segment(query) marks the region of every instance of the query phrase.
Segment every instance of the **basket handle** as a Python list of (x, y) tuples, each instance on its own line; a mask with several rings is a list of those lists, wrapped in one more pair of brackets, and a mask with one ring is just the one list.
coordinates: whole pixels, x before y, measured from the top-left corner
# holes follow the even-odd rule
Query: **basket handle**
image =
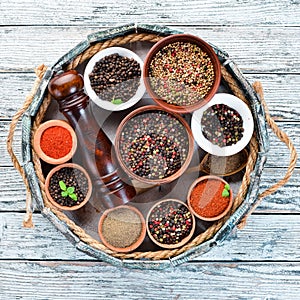
[(259, 205), (264, 197), (270, 195), (276, 191), (282, 186), (288, 182), (295, 168), (297, 161), (297, 153), (295, 148), (291, 140), (286, 133), (281, 130), (276, 123), (272, 117), (270, 116), (268, 108), (264, 98), (264, 94), (263, 89), (261, 82), (253, 82), (253, 87), (256, 92), (259, 96), (262, 104), (264, 108), (266, 120), (269, 126), (275, 134), (279, 139), (281, 141), (286, 144), (286, 145), (290, 151), (290, 160), (288, 168), (283, 178), (267, 189), (258, 196), (259, 200), (256, 203), (245, 216), (238, 225), (239, 230), (245, 227), (247, 219), (254, 211)]
[(26, 176), (23, 168), (14, 152), (13, 147), (13, 141), (16, 127), (18, 122), (30, 105), (33, 100), (35, 94), (43, 76), (47, 69), (47, 67), (42, 64), (35, 69), (35, 74), (36, 72), (37, 77), (34, 83), (34, 85), (29, 95), (27, 96), (22, 108), (21, 107), (13, 117), (9, 128), (7, 140), (7, 150), (10, 156), (14, 166), (19, 172), (21, 175), (26, 187), (26, 213), (23, 222), (23, 226), (29, 228), (34, 227), (32, 220), (32, 202), (31, 193), (28, 184)]

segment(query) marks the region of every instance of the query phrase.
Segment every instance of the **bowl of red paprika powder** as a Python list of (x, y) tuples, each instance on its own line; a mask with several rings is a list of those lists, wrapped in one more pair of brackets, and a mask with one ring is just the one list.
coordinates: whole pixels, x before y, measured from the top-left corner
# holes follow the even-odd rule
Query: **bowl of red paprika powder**
[(195, 180), (190, 187), (187, 198), (187, 201), (189, 208), (196, 217), (202, 220), (207, 221), (214, 221), (218, 220), (222, 218), (228, 213), (231, 208), (233, 201), (233, 196), (232, 191), (229, 184), (225, 180), (220, 177), (212, 175), (206, 175), (208, 176), (203, 176)]
[(77, 148), (77, 138), (75, 133), (73, 129), (66, 121), (62, 120), (50, 120), (41, 124), (36, 131), (34, 135), (33, 142), (33, 146), (35, 151), (40, 158), (44, 161), (50, 164), (57, 165), (64, 163), (70, 160), (73, 156)]

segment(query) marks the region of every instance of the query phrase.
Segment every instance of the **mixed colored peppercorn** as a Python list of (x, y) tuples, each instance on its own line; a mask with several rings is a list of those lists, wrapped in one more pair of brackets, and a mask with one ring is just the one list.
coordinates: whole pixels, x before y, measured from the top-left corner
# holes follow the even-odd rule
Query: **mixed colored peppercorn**
[(181, 106), (187, 106), (196, 104), (204, 98), (210, 90), (214, 82), (214, 69), (210, 58), (206, 52), (202, 51), (200, 47), (195, 44), (187, 42), (174, 42), (164, 47), (155, 54), (150, 64), (149, 73), (151, 87), (160, 98), (170, 104)]
[(187, 158), (189, 144), (188, 134), (183, 124), (174, 116), (167, 112), (159, 110), (150, 110), (136, 115), (126, 123), (122, 130), (120, 138), (120, 153), (123, 161), (130, 171), (141, 177), (153, 180), (165, 178), (170, 176), (178, 171)]
[(152, 210), (149, 215), (148, 222), (148, 226), (151, 236), (157, 241), (162, 244), (177, 244), (179, 243), (190, 234), (193, 224), (192, 216), (191, 213), (185, 205), (181, 203), (173, 201), (164, 201), (159, 204), (155, 206)]
[(127, 101), (135, 95), (140, 83), (141, 70), (140, 66), (138, 62), (132, 58), (123, 57), (116, 53), (104, 57), (97, 62), (94, 67), (92, 71), (89, 75), (91, 86), (97, 95), (103, 100), (109, 101), (115, 104), (120, 104)]
[(201, 121), (202, 132), (206, 139), (207, 139), (212, 143), (221, 147), (229, 146), (237, 143), (243, 136), (244, 129), (243, 126), (243, 120), (239, 113), (234, 109), (224, 104), (215, 104), (207, 109), (203, 114)]

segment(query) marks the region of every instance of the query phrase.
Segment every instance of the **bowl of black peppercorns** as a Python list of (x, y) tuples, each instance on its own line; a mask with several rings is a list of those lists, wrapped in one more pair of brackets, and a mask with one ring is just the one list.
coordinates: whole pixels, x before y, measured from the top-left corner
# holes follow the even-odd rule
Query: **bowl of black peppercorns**
[(141, 99), (145, 92), (145, 86), (142, 78), (143, 66), (143, 62), (137, 54), (126, 48), (120, 47), (110, 47), (100, 51), (91, 58), (86, 66), (84, 73), (84, 77), (85, 91), (95, 104), (104, 109), (112, 111), (118, 111), (126, 109), (134, 105)]
[(214, 96), (209, 103), (194, 112), (192, 117), (191, 126), (194, 137), (198, 145), (204, 150), (212, 155), (221, 156), (229, 156), (237, 153), (244, 149), (248, 144), (252, 136), (254, 128), (253, 116), (250, 109), (247, 104), (237, 97), (231, 94), (219, 93)]

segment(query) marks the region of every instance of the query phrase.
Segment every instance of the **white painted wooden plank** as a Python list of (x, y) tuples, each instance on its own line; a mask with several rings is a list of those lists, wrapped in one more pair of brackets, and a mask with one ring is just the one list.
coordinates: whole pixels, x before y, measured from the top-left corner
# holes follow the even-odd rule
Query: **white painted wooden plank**
[(1, 271), (0, 275), (1, 293), (4, 299), (84, 299), (99, 299), (126, 300), (131, 299), (135, 300), (142, 299), (187, 299), (191, 300), (206, 299), (216, 300), (223, 299), (257, 299), (262, 300), (272, 299), (281, 300), (299, 299), (300, 263), (265, 263), (261, 264), (245, 263), (193, 263), (180, 268), (161, 271), (139, 270), (131, 270), (109, 266), (98, 262), (26, 262), (22, 261), (10, 262), (0, 262)]
[[(227, 51), (230, 56), (239, 66), (244, 72), (300, 72), (300, 59), (299, 54), (300, 42), (299, 27), (212, 27), (180, 27), (176, 26), (175, 28), (197, 35), (221, 48), (222, 50)], [(1, 41), (0, 52), (2, 59), (0, 63), (0, 72), (9, 71), (28, 72), (40, 64), (52, 65), (63, 55), (74, 47), (80, 42), (85, 39), (88, 34), (98, 31), (103, 28), (95, 27), (56, 27), (50, 26), (0, 27), (0, 37)]]
[[(299, 200), (300, 196), (300, 181), (299, 183), (300, 170), (296, 169), (290, 181), (282, 187), (274, 194), (265, 198), (261, 203), (255, 212), (262, 213), (300, 213), (300, 204)], [(4, 212), (6, 211), (23, 212), (25, 208), (26, 189), (21, 177), (15, 169), (11, 167), (0, 167), (0, 211)], [(265, 168), (260, 185), (260, 193), (281, 179), (284, 175), (284, 169), (279, 169)]]
[[(255, 81), (261, 81), (264, 88), (265, 98), (271, 114), (276, 120), (287, 121), (299, 121), (300, 117), (300, 107), (298, 91), (300, 90), (300, 76), (296, 74), (292, 74), (286, 75), (282, 74), (278, 75), (274, 74), (245, 74), (246, 78), (252, 83)], [(34, 84), (36, 78), (34, 73), (0, 73), (0, 93), (2, 96), (0, 104), (0, 118), (11, 118), (22, 105)]]
[[(215, 247), (207, 253), (196, 258), (197, 261), (271, 261), (300, 261), (300, 228), (299, 215), (259, 215), (255, 214), (250, 217), (245, 228), (237, 231), (227, 240), (221, 245)], [(76, 249), (61, 233), (56, 230), (50, 222), (39, 214), (34, 214), (33, 220), (35, 225), (33, 229), (22, 228), (22, 223), (23, 213), (0, 213), (0, 260), (16, 259), (35, 260), (91, 260), (93, 258)]]
[(55, 1), (50, 3), (44, 0), (37, 3), (33, 0), (13, 0), (1, 2), (1, 10), (3, 13), (0, 25), (29, 25), (33, 24), (42, 25), (48, 25), (53, 24), (62, 25), (66, 24), (71, 25), (92, 25), (99, 24), (113, 26), (116, 24), (132, 22), (142, 22), (168, 24), (213, 25), (226, 25), (230, 26), (239, 25), (299, 25), (300, 17), (296, 12), (299, 8), (299, 2), (286, 0), (282, 1), (277, 0), (271, 1), (255, 0), (250, 2), (246, 1), (237, 1), (225, 0), (221, 2), (217, 0), (206, 0), (202, 1), (196, 0), (188, 0), (183, 3), (172, 0), (151, 1), (145, 0), (136, 1), (130, 0), (121, 0), (117, 2), (105, 0), (99, 1), (92, 0), (88, 1), (64, 1), (64, 5)]

